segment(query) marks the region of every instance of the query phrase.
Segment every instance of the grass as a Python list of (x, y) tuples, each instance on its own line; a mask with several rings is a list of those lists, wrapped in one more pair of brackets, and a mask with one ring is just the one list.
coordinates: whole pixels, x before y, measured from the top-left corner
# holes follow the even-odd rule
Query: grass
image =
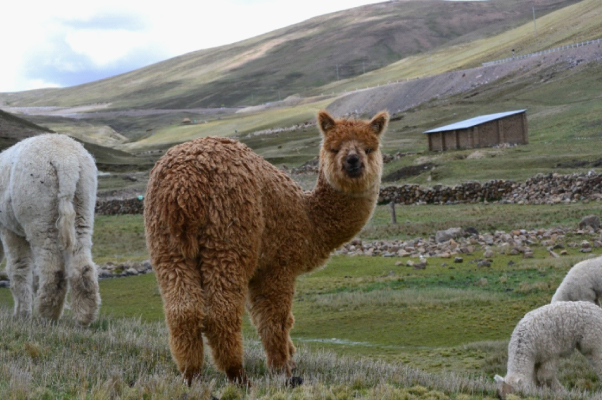
[(534, 35), (532, 21), (526, 21), (523, 25), (492, 36), (451, 46), (444, 46), (407, 57), (380, 69), (349, 80), (335, 81), (318, 90), (335, 92), (352, 91), (359, 87), (372, 87), (405, 79), (413, 79), (429, 75), (434, 75), (450, 71), (478, 67), (482, 63), (509, 57), (513, 48), (518, 56), (561, 46), (598, 38), (602, 36), (602, 26), (598, 9), (598, 3), (594, 0), (585, 0), (538, 18), (537, 23), (540, 29), (540, 35)]
[[(188, 389), (181, 381), (169, 353), (160, 295), (153, 275), (100, 281), (103, 304), (100, 319), (88, 329), (77, 328), (67, 309), (64, 318), (54, 325), (36, 319), (25, 321), (11, 317), (12, 298), (8, 289), (0, 289), (0, 392), (8, 399), (85, 399), (210, 398), (211, 393), (223, 399), (357, 399), (479, 399), (495, 396), (492, 375), (505, 373), (507, 341), (515, 325), (527, 311), (547, 303), (570, 266), (588, 256), (567, 245), (568, 256), (554, 260), (541, 245), (533, 245), (533, 260), (496, 251), (491, 268), (477, 268), (476, 261), (483, 249), (479, 248), (459, 265), (447, 259), (429, 258), (425, 271), (395, 264), (398, 258), (333, 256), (325, 268), (299, 278), (293, 306), (296, 322), (291, 334), (298, 349), (296, 373), (307, 382), (297, 389), (286, 388), (281, 378), (268, 375), (258, 337), (248, 320), (244, 320), (245, 366), (256, 385), (248, 392), (229, 384), (211, 363), (209, 354), (202, 380)], [(400, 151), (412, 154), (386, 165), (386, 173), (411, 165), (433, 162), (436, 168), (398, 183), (455, 184), (468, 180), (508, 179), (523, 180), (537, 173), (568, 172), (589, 170), (599, 158), (601, 66), (558, 72), (542, 70), (531, 76), (517, 74), (464, 94), (422, 104), (391, 123), (383, 145), (388, 154)], [(321, 103), (306, 103), (299, 106), (265, 112), (214, 116), (205, 124), (181, 126), (166, 117), (146, 121), (136, 118), (121, 118), (121, 129), (135, 131), (125, 137), (141, 139), (127, 147), (132, 149), (161, 148), (198, 136), (238, 134), (246, 144), (275, 164), (298, 165), (316, 156), (320, 138), (316, 129), (247, 137), (247, 133), (272, 127), (289, 126), (311, 119), (316, 109), (329, 105), (323, 98)], [(453, 227), (473, 227), (483, 233), (498, 230), (575, 227), (584, 215), (599, 213), (599, 202), (532, 206), (489, 204), (398, 207), (398, 225), (390, 225), (388, 206), (378, 206), (370, 222), (359, 235), (363, 240), (406, 239), (433, 236), (437, 230)], [(347, 90), (358, 84), (372, 85), (396, 79), (472, 66), (504, 55), (510, 45), (526, 52), (591, 38), (561, 31), (561, 24), (580, 26), (593, 38), (601, 35), (595, 0), (584, 0), (565, 10), (537, 20), (542, 32), (552, 32), (533, 39), (529, 34), (530, 24), (493, 38), (412, 57), (356, 80), (342, 80), (319, 89), (323, 91)], [(474, 149), (427, 154), (423, 130), (479, 114), (519, 108), (528, 108), (530, 145), (505, 149), (481, 149), (482, 158), (473, 158)], [(147, 260), (142, 215), (96, 217), (93, 254), (97, 263)], [(576, 354), (560, 363), (559, 378), (571, 391), (569, 398), (589, 398), (600, 394), (602, 385), (582, 356)], [(99, 144), (125, 140), (102, 126), (112, 124), (106, 118), (101, 123), (81, 123)], [(108, 165), (137, 164), (126, 153), (97, 151), (96, 159)], [(102, 190), (128, 185), (117, 175), (102, 179)], [(222, 66), (234, 50), (230, 46), (212, 65)], [(55, 120), (58, 128), (75, 132), (74, 127)], [(586, 162), (586, 166), (570, 168), (575, 161)], [(566, 241), (578, 242), (583, 237), (569, 236)], [(139, 101), (140, 96), (122, 101)]]
[[(67, 310), (63, 319), (54, 325), (35, 320), (25, 321), (10, 317), (12, 298), (8, 289), (0, 289), (0, 392), (10, 393), (11, 398), (117, 399), (144, 398), (208, 398), (210, 393), (225, 399), (247, 398), (251, 399), (354, 398), (476, 399), (495, 396), (492, 375), (505, 373), (507, 341), (516, 323), (527, 311), (547, 303), (568, 269), (587, 256), (568, 246), (569, 255), (559, 259), (550, 258), (544, 248), (534, 244), (535, 257), (529, 260), (496, 252), (491, 268), (478, 268), (475, 263), (482, 249), (465, 256), (462, 264), (451, 263), (449, 259), (429, 258), (427, 269), (419, 270), (395, 264), (400, 258), (333, 256), (325, 268), (299, 278), (293, 306), (296, 322), (291, 335), (299, 349), (297, 374), (305, 378), (306, 384), (295, 390), (285, 388), (281, 380), (268, 374), (258, 337), (248, 320), (244, 321), (245, 364), (256, 385), (248, 394), (227, 383), (208, 358), (202, 381), (188, 388), (182, 384), (169, 354), (160, 295), (153, 274), (126, 278), (102, 280), (100, 285), (103, 302), (100, 319), (88, 329), (78, 328)], [(582, 214), (594, 211), (593, 203), (560, 206), (527, 206), (490, 204), (402, 207), (403, 215), (411, 221), (408, 225), (428, 224), (421, 229), (448, 228), (463, 219), (485, 230), (489, 219), (503, 221), (497, 228), (531, 226), (575, 226)], [(140, 260), (147, 257), (143, 239), (142, 216), (99, 216), (96, 221), (94, 254), (95, 260), (109, 260), (113, 255)], [(601, 389), (599, 381), (582, 356), (577, 354), (563, 361), (559, 369), (559, 378), (571, 391), (571, 398), (584, 398)], [(368, 229), (375, 238), (387, 238), (386, 225), (386, 205), (377, 209)], [(516, 221), (502, 217), (517, 214)]]
[(600, 202), (576, 203), (558, 205), (544, 205), (530, 206), (510, 204), (487, 203), (447, 205), (396, 206), (397, 225), (391, 224), (390, 209), (388, 205), (377, 206), (372, 218), (359, 235), (362, 239), (371, 240), (376, 240), (380, 238), (392, 238), (408, 239), (416, 237), (427, 237), (434, 234), (438, 230), (443, 230), (452, 227), (474, 227), (480, 232), (492, 232), (498, 230), (510, 231), (516, 229), (545, 229), (559, 226), (576, 227), (584, 216), (598, 213), (600, 208)]
[(12, 318), (3, 308), (0, 312), (0, 331), (4, 340), (0, 352), (0, 391), (5, 399), (151, 399), (168, 399), (181, 398), (208, 399), (211, 393), (226, 399), (306, 399), (310, 398), (339, 399), (361, 398), (366, 399), (448, 399), (451, 392), (462, 392), (465, 399), (477, 399), (493, 393), (493, 384), (484, 380), (452, 375), (442, 376), (421, 371), (405, 365), (342, 357), (327, 351), (313, 352), (301, 347), (299, 351), (298, 373), (306, 378), (306, 384), (294, 390), (286, 388), (283, 379), (266, 374), (261, 348), (256, 341), (247, 340), (245, 353), (246, 367), (254, 378), (254, 387), (246, 392), (225, 382), (223, 374), (216, 372), (207, 357), (207, 364), (201, 382), (196, 382), (189, 388), (182, 383), (171, 359), (166, 343), (166, 329), (162, 323), (151, 323), (133, 319), (113, 319), (102, 317), (88, 329), (79, 328), (69, 317), (65, 318), (58, 324), (49, 324), (38, 320), (28, 321)]
[[(169, 354), (160, 298), (153, 274), (101, 281), (102, 310), (100, 319), (87, 329), (77, 327), (69, 312), (56, 324), (12, 318), (8, 313), (11, 301), (8, 289), (0, 289), (0, 333), (4, 339), (0, 351), (0, 392), (10, 393), (13, 398), (171, 398), (183, 396), (206, 398), (211, 393), (226, 398), (270, 399), (321, 398), (343, 399), (454, 398), (477, 399), (495, 395), (491, 375), (504, 372), (507, 339), (514, 325), (527, 311), (548, 301), (553, 292), (552, 282), (556, 283), (567, 269), (567, 262), (557, 261), (552, 267), (544, 268), (535, 260), (508, 268), (500, 264), (484, 271), (475, 270), (474, 264), (465, 263), (453, 269), (437, 266), (439, 260), (431, 260), (427, 270), (415, 271), (400, 266), (391, 276), (392, 260), (386, 258), (337, 256), (324, 269), (299, 279), (294, 305), (296, 324), (291, 336), (299, 348), (296, 373), (306, 380), (306, 384), (296, 390), (286, 389), (279, 378), (270, 376), (266, 371), (262, 350), (250, 325), (245, 323), (245, 364), (256, 385), (248, 394), (228, 384), (207, 358), (202, 381), (188, 388), (181, 383)], [(572, 398), (587, 398), (587, 391), (599, 389), (599, 383), (582, 357), (577, 355), (563, 361), (560, 378), (572, 391)], [(491, 284), (476, 286), (475, 281), (485, 276)]]
[[(305, 105), (274, 110), (268, 110), (261, 112), (236, 114), (213, 120), (203, 124), (183, 125), (170, 125), (156, 130), (150, 137), (125, 145), (124, 149), (131, 151), (153, 147), (163, 147), (205, 136), (226, 136), (241, 135), (270, 128), (274, 126), (286, 127), (312, 120), (319, 109), (327, 105), (327, 101), (319, 101)], [(279, 153), (286, 152), (291, 149), (280, 149)]]
[(98, 264), (103, 264), (109, 262), (116, 262), (129, 260), (136, 261), (148, 259), (148, 253), (146, 247), (142, 215), (123, 215), (119, 216), (96, 216), (93, 240), (94, 245), (92, 251), (94, 260)]

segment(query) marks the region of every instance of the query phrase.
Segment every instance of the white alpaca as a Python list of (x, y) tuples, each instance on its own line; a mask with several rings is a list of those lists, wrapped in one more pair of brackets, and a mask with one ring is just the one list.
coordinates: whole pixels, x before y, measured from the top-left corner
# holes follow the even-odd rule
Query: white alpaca
[(526, 394), (533, 393), (540, 388), (546, 386), (556, 391), (564, 391), (564, 388), (556, 378), (556, 371), (559, 358), (568, 356), (577, 348), (588, 360), (594, 369), (598, 377), (602, 379), (602, 309), (591, 303), (582, 301), (575, 302), (557, 302), (543, 306), (528, 313), (519, 321), (512, 334), (508, 347), (507, 375), (503, 378), (496, 374), (495, 380), (498, 384), (498, 393), (503, 399), (508, 393), (521, 392)]
[(588, 301), (600, 306), (599, 300), (602, 295), (602, 256), (597, 258), (589, 259), (578, 263), (571, 268), (557, 289), (550, 302), (563, 301)]
[(91, 258), (91, 251), (97, 184), (97, 169), (93, 158), (81, 145), (67, 136), (56, 134), (45, 134), (26, 139), (0, 153), (0, 236), (7, 262), (6, 266), (14, 301), (14, 311), (16, 315), (31, 316), (32, 308), (43, 318), (55, 320), (61, 316), (68, 285), (71, 289), (71, 309), (77, 320), (84, 325), (91, 323), (96, 317), (100, 303), (100, 299), (96, 267)]

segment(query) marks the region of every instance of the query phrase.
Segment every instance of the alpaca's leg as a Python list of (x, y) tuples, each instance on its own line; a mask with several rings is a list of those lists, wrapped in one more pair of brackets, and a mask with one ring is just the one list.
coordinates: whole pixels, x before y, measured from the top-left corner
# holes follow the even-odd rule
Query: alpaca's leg
[(556, 376), (557, 366), (558, 359), (552, 359), (554, 360), (549, 360), (541, 364), (537, 370), (536, 376), (537, 382), (539, 386), (546, 386), (550, 387), (553, 391), (563, 391), (565, 390), (562, 384), (558, 380)]
[(97, 268), (92, 259), (91, 253), (94, 216), (95, 191), (88, 189), (91, 187), (96, 188), (95, 180), (90, 184), (89, 177), (78, 180), (76, 195), (74, 199), (76, 243), (73, 248), (73, 253), (67, 258), (67, 271), (70, 287), (70, 295), (71, 309), (74, 316), (80, 324), (87, 326), (96, 319), (101, 302), (99, 291)]
[(89, 248), (81, 248), (69, 259), (68, 266), (68, 277), (71, 290), (70, 295), (71, 309), (74, 316), (81, 325), (87, 326), (96, 319), (98, 311), (101, 301), (99, 292), (98, 275), (95, 265), (92, 260)]
[(179, 369), (189, 385), (193, 378), (201, 374), (203, 363), (203, 341), (202, 337), (204, 308), (200, 273), (196, 262), (183, 260), (179, 254), (168, 254), (153, 257), (152, 262), (161, 291), (166, 321), (169, 331), (169, 341), (171, 353)]
[(601, 381), (602, 379), (602, 348), (597, 348), (600, 344), (596, 339), (593, 344), (584, 348), (584, 345), (581, 349), (582, 354), (587, 358), (590, 364)]
[(33, 271), (32, 287), (32, 291), (34, 296), (37, 294), (39, 287), (39, 276), (36, 271)]
[(2, 227), (0, 234), (4, 249), (6, 260), (6, 270), (12, 286), (10, 286), (14, 301), (14, 315), (30, 316), (32, 311), (33, 285), (33, 262), (29, 243), (23, 238)]
[(34, 304), (34, 308), (41, 318), (56, 320), (61, 316), (67, 289), (67, 282), (62, 251), (59, 247), (58, 242), (58, 237), (46, 237), (46, 238), (37, 242), (32, 242), (32, 249), (36, 266), (36, 270), (39, 277), (39, 288), (36, 294)]
[(248, 256), (252, 251), (245, 252), (238, 249), (225, 250), (223, 247), (221, 251), (205, 252), (202, 256), (202, 263), (201, 268), (206, 314), (204, 318), (204, 333), (211, 348), (214, 362), (219, 369), (225, 372), (230, 380), (243, 385), (251, 385), (243, 368), (242, 317), (244, 312), (248, 278), (247, 276), (253, 262)]
[(268, 273), (254, 278), (249, 286), (249, 310), (253, 317), (253, 321), (262, 340), (263, 346), (267, 356), (267, 364), (272, 372), (283, 372), (289, 377), (295, 365), (292, 359), (295, 351), (295, 347), (290, 339), (289, 332), (295, 322), (291, 311), (294, 291), (294, 278), (277, 280), (273, 275), (268, 278)]

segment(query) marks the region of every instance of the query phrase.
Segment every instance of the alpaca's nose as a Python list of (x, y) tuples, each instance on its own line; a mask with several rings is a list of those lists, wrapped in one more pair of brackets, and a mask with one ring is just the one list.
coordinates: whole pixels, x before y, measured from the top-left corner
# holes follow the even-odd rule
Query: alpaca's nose
[(359, 155), (353, 154), (347, 157), (346, 161), (351, 167), (356, 166), (357, 166), (360, 161), (360, 160), (358, 156)]
[(345, 159), (343, 166), (349, 177), (355, 178), (361, 175), (363, 170), (363, 166), (360, 157), (356, 154), (349, 154)]

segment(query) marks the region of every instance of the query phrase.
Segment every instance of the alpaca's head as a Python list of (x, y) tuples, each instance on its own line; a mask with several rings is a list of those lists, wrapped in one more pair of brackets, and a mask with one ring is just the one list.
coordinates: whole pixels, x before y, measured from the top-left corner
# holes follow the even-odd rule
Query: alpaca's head
[(509, 394), (520, 392), (527, 392), (533, 388), (528, 387), (528, 381), (522, 377), (508, 374), (505, 378), (498, 375), (494, 375), (494, 379), (497, 385), (498, 391), (498, 397), (502, 399), (506, 399)]
[(368, 121), (358, 120), (334, 119), (328, 112), (321, 110), (317, 116), (317, 123), (323, 137), (322, 146), (320, 154), (320, 167), (322, 172), (330, 185), (339, 191), (350, 194), (361, 194), (368, 191), (373, 193), (380, 183), (383, 163), (380, 148), (380, 139), (387, 125), (389, 118), (388, 112), (382, 111)]

